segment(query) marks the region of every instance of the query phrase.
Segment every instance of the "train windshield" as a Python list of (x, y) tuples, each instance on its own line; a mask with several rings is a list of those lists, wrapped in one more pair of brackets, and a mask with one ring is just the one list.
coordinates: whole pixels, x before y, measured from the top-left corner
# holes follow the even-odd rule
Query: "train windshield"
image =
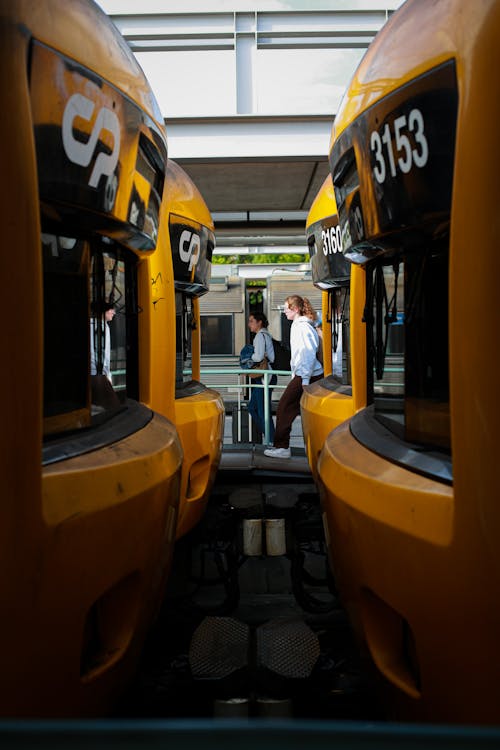
[(367, 337), (368, 355), (371, 366), (369, 373), (369, 388), (378, 411), (403, 425), (404, 419), (404, 328), (403, 324), (404, 316), (403, 263), (395, 262), (389, 265), (376, 264), (372, 269), (367, 269), (367, 299), (365, 317), (367, 324)]
[(196, 324), (192, 304), (192, 297), (176, 290), (175, 296), (176, 306), (176, 387), (182, 386), (183, 383), (191, 382), (192, 378), (191, 372), (192, 362), (192, 333)]
[(42, 238), (44, 281), (44, 434), (61, 433), (100, 423), (121, 409), (128, 396), (138, 397), (137, 339), (137, 288), (134, 255), (106, 238), (95, 236), (89, 239), (45, 233)]
[(350, 298), (350, 291), (348, 286), (336, 289), (329, 294), (329, 305), (328, 316), (331, 323), (332, 345), (332, 376), (343, 385), (352, 386), (351, 360), (350, 349), (350, 324), (349, 320)]
[(432, 245), (420, 252), (407, 252), (396, 260), (374, 263), (367, 271), (367, 301), (366, 310), (368, 358), (371, 363), (368, 388), (369, 400), (373, 400), (378, 419), (403, 439), (431, 448), (450, 450), (448, 347), (444, 344), (448, 339), (448, 249), (446, 243)]
[(137, 368), (137, 358), (132, 356), (132, 352), (137, 352), (137, 318), (139, 311), (137, 299), (136, 268), (135, 256), (120, 246), (103, 239), (95, 241), (92, 250), (90, 296), (91, 301), (90, 338), (90, 367), (92, 395), (92, 415), (99, 414), (108, 402), (103, 404), (99, 388), (103, 385), (111, 398), (108, 382), (116, 397), (109, 400), (108, 408), (125, 402), (127, 395), (138, 399)]
[(57, 432), (90, 425), (88, 394), (88, 276), (90, 260), (90, 250), (88, 242), (75, 238), (46, 233), (42, 235), (42, 248), (44, 283), (44, 307), (43, 314), (44, 336), (44, 404), (45, 432)]

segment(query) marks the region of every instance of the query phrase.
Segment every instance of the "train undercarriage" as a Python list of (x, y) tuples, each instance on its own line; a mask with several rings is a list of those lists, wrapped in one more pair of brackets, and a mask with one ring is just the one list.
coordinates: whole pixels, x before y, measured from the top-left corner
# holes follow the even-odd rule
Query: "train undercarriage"
[(356, 649), (346, 614), (340, 606), (328, 568), (318, 493), (309, 475), (260, 470), (253, 475), (220, 471), (203, 521), (189, 534), (177, 542), (172, 576), (162, 610), (147, 644), (138, 677), (119, 709), (120, 716), (167, 718), (224, 718), (383, 719), (375, 688)]

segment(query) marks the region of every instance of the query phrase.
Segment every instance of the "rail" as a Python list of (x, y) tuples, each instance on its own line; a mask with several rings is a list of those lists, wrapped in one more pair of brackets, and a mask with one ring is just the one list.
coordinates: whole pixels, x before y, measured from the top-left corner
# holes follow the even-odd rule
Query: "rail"
[[(233, 379), (231, 382), (217, 382), (217, 384), (212, 385), (216, 390), (225, 389), (232, 392), (236, 391), (237, 397), (236, 401), (237, 407), (237, 432), (238, 442), (242, 442), (242, 411), (243, 405), (246, 401), (243, 395), (246, 389), (258, 388), (264, 390), (264, 422), (265, 426), (264, 441), (268, 445), (270, 441), (269, 428), (269, 397), (270, 379), (273, 375), (291, 377), (291, 372), (288, 370), (265, 370), (259, 371), (259, 376), (263, 378), (263, 383), (255, 383), (248, 377), (249, 373), (249, 369), (227, 367), (219, 368), (206, 367), (200, 369), (200, 374), (202, 382), (208, 385), (213, 376), (227, 376), (234, 375), (238, 377), (236, 385)], [(272, 386), (272, 390), (285, 390), (287, 383), (282, 384), (278, 383)], [(251, 424), (249, 424), (249, 429), (251, 432)]]

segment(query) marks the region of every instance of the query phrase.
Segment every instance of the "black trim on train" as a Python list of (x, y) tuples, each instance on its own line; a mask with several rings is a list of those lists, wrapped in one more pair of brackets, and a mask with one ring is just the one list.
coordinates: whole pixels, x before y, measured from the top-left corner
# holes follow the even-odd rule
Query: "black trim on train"
[(352, 386), (340, 383), (338, 379), (334, 375), (329, 375), (323, 379), (319, 382), (322, 387), (326, 389), (340, 394), (346, 396), (352, 397)]
[[(455, 59), (441, 64), (417, 77), (378, 101), (361, 114), (337, 139), (330, 154), (330, 165), (341, 230), (342, 251), (351, 262), (363, 264), (376, 256), (400, 251), (401, 247), (419, 251), (429, 237), (433, 237), (449, 224), (453, 177), (458, 99)], [(406, 147), (394, 155), (392, 142), (397, 131)]]
[(46, 465), (69, 459), (104, 447), (112, 443), (120, 441), (144, 428), (153, 418), (154, 413), (144, 405), (129, 399), (111, 418), (99, 425), (73, 433), (47, 440), (43, 445), (42, 454), (42, 464)]
[(175, 391), (175, 400), (193, 396), (203, 392), (207, 390), (206, 386), (198, 381), (193, 380), (186, 383), (178, 384)]
[(313, 284), (322, 290), (334, 289), (340, 287), (348, 286), (350, 281), (350, 264), (342, 253), (341, 231), (337, 215), (328, 218), (314, 223), (310, 228), (311, 233), (308, 239), (308, 245), (311, 267), (311, 272)]
[(375, 413), (373, 404), (352, 417), (350, 424), (350, 430), (356, 440), (370, 450), (404, 468), (435, 480), (449, 484), (453, 484), (452, 461), (449, 455), (433, 450), (429, 450), (416, 444), (410, 443), (398, 438), (395, 433), (383, 425), (383, 416)]

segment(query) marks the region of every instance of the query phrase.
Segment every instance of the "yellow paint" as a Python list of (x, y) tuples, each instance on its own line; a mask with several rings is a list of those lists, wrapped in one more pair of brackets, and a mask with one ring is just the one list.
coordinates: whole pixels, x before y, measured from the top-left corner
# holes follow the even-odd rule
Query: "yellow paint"
[[(328, 321), (329, 296), (334, 291), (322, 291), (322, 338), (325, 380), (318, 381), (305, 388), (301, 401), (301, 415), (306, 451), (313, 478), (318, 479), (317, 462), (326, 438), (331, 431), (358, 410), (366, 405), (366, 347), (364, 327), (356, 326), (350, 330), (351, 344), (351, 376), (352, 384), (351, 393), (346, 394), (327, 386), (335, 383), (332, 377), (332, 320)], [(337, 211), (331, 175), (327, 175), (313, 202), (306, 221), (306, 235), (307, 239), (314, 234), (318, 225), (323, 226)], [(352, 265), (350, 285), (350, 321), (361, 319), (365, 296), (364, 270)]]
[[(371, 452), (354, 439), (347, 421), (328, 436), (318, 464), (323, 508), (328, 531), (330, 559), (343, 602), (363, 649), (369, 653), (382, 678), (391, 717), (441, 722), (498, 724), (500, 696), (499, 604), (500, 560), (498, 541), (500, 530), (500, 483), (497, 452), (500, 411), (497, 290), (500, 262), (496, 249), (498, 234), (497, 186), (500, 157), (497, 128), (500, 114), (499, 97), (492, 95), (498, 84), (500, 9), (498, 2), (463, 3), (458, 0), (410, 0), (396, 12), (368, 50), (341, 105), (332, 134), (332, 143), (371, 105), (445, 60), (456, 60), (458, 109), (451, 222), (449, 274), (449, 362), (453, 486), (421, 476)], [(441, 420), (439, 412), (432, 419)]]
[[(14, 324), (3, 327), (2, 350), (8, 353), (8, 366), (1, 367), (0, 378), (4, 401), (0, 445), (0, 474), (2, 478), (2, 502), (0, 506), (0, 596), (4, 613), (0, 649), (0, 713), (4, 716), (50, 717), (107, 715), (135, 672), (148, 628), (158, 612), (170, 564), (179, 495), (181, 448), (173, 423), (155, 414), (142, 429), (105, 447), (42, 468), (43, 358), (43, 287), (40, 212), (32, 115), (35, 104), (43, 122), (51, 124), (65, 94), (64, 80), (43, 82), (45, 95), (32, 102), (28, 76), (31, 39), (67, 56), (103, 79), (107, 93), (113, 87), (143, 109), (144, 117), (162, 133), (161, 114), (142, 72), (125, 42), (99, 7), (86, 1), (40, 3), (20, 0), (3, 9), (0, 24), (0, 85), (9, 95), (9, 116), (1, 120), (2, 174), (0, 196), (6, 219), (2, 233), (3, 246), (16, 252), (1, 252), (2, 300)], [(141, 347), (149, 347), (150, 316), (145, 302), (151, 295), (144, 261), (138, 261), (139, 300), (145, 311), (141, 318)], [(164, 380), (171, 382), (175, 372), (166, 362)], [(112, 147), (112, 139), (105, 133), (102, 138)], [(170, 412), (174, 413), (173, 389)], [(66, 427), (62, 418), (57, 429)]]
[[(164, 378), (164, 362), (175, 363), (175, 314), (163, 298), (166, 293), (166, 279), (173, 285), (172, 249), (169, 235), (162, 238), (162, 251), (153, 255), (148, 261), (150, 266), (150, 279), (156, 280), (154, 286), (157, 302), (152, 307), (152, 340), (150, 373), (151, 393), (150, 405), (156, 411), (172, 418), (177, 428), (184, 455), (182, 466), (181, 489), (177, 538), (183, 535), (199, 521), (205, 509), (221, 457), (224, 420), (224, 407), (222, 398), (218, 392), (200, 387), (197, 393), (175, 398), (173, 415), (166, 411), (170, 405), (172, 384)], [(170, 159), (168, 163), (165, 195), (162, 207), (164, 221), (163, 226), (168, 227), (171, 215), (186, 225), (195, 227), (200, 224), (212, 231), (214, 227), (211, 215), (202, 196), (186, 172)], [(200, 335), (201, 324), (198, 299), (194, 297), (192, 308), (195, 324), (192, 340), (192, 381), (199, 380), (201, 348)]]

